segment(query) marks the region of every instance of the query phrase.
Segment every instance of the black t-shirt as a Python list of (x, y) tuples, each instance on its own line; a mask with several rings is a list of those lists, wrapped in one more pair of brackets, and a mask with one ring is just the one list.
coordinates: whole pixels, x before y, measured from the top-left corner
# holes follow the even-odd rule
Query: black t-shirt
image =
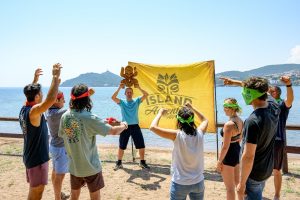
[(23, 157), (23, 161), (27, 169), (40, 165), (48, 161), (49, 161), (49, 150), (48, 131), (46, 121), (44, 115), (41, 116), (40, 126), (38, 127), (33, 126), (30, 121), (29, 117), (29, 113), (32, 107), (27, 106), (23, 106), (20, 112), (19, 116), (19, 120), (22, 131), (23, 132), (24, 140)]
[(268, 107), (264, 108), (259, 108), (253, 111), (250, 116), (246, 119), (243, 130), (243, 143), (242, 148), (246, 143), (257, 144), (253, 166), (249, 178), (258, 181), (262, 181), (266, 179), (271, 176), (273, 168), (274, 161), (274, 157), (273, 153), (275, 138), (276, 131), (279, 118), (280, 110), (277, 104), (271, 101), (268, 101)]
[(288, 117), (289, 111), (291, 107), (288, 108), (285, 104), (285, 102), (284, 101), (280, 101), (279, 104), (280, 110), (281, 110), (279, 118), (278, 127), (276, 134), (276, 140), (286, 141), (286, 122)]

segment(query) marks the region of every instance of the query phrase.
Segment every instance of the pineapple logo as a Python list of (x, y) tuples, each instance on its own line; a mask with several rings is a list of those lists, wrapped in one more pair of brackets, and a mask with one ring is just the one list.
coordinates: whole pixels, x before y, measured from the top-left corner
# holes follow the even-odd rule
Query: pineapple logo
[(175, 73), (170, 76), (167, 74), (164, 75), (164, 76), (160, 74), (158, 75), (157, 82), (158, 91), (166, 95), (171, 95), (178, 92), (179, 90), (179, 82)]

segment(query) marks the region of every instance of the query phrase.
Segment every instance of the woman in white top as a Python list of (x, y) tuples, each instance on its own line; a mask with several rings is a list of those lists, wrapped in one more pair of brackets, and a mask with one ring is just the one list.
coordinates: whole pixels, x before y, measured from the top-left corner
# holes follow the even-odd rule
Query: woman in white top
[[(177, 129), (167, 129), (159, 127), (159, 119), (168, 111), (165, 109), (160, 109), (157, 115), (151, 123), (150, 130), (163, 138), (174, 140), (174, 146), (172, 154), (172, 181), (170, 191), (170, 200), (177, 200), (186, 199), (187, 195), (193, 200), (203, 199), (204, 195), (204, 174), (203, 176), (204, 169), (203, 140), (203, 136), (206, 131), (208, 124), (208, 120), (196, 109), (189, 103), (186, 106), (181, 108), (176, 116), (177, 120)], [(194, 122), (194, 113), (203, 122), (197, 127)]]

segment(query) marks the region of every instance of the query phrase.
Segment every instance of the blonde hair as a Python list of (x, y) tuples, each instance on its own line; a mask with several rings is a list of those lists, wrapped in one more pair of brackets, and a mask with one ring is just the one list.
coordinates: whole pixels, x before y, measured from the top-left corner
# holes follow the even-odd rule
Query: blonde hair
[[(229, 103), (233, 104), (237, 104), (238, 106), (238, 103), (236, 99), (234, 98), (229, 97), (231, 98), (227, 98), (223, 101), (226, 102), (227, 101)], [(229, 108), (240, 114), (242, 111), (241, 107), (239, 106), (236, 108)]]

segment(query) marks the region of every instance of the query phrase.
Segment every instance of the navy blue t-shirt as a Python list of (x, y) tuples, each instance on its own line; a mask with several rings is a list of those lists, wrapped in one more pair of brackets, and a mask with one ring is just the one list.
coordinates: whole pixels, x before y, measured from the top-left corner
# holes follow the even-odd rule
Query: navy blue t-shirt
[(286, 141), (286, 123), (289, 113), (289, 111), (291, 107), (288, 108), (283, 100), (278, 103), (279, 105), (280, 110), (281, 110), (279, 118), (278, 127), (276, 134), (276, 140)]
[(256, 181), (262, 181), (266, 179), (271, 176), (273, 170), (274, 158), (273, 152), (274, 148), (276, 129), (277, 131), (277, 125), (279, 118), (280, 110), (278, 104), (272, 101), (268, 101), (268, 107), (264, 108), (259, 108), (253, 111), (249, 117), (245, 121), (243, 129), (243, 143), (242, 148), (243, 150), (246, 143), (257, 144), (256, 149), (253, 167), (249, 176), (252, 179)]
[(41, 116), (41, 119), (40, 126), (38, 127), (33, 126), (30, 121), (29, 114), (32, 107), (30, 106), (23, 106), (19, 114), (19, 120), (20, 124), (23, 134), (24, 138), (23, 159), (23, 161), (27, 169), (35, 167), (49, 161), (49, 150), (48, 131), (46, 121), (44, 115)]

